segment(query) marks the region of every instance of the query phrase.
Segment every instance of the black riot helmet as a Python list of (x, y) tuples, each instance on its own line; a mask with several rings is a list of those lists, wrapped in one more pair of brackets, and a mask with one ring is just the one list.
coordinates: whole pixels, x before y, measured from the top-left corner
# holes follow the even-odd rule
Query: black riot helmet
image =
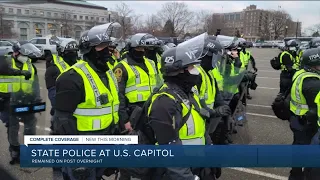
[(301, 60), (301, 67), (305, 69), (306, 71), (313, 72), (320, 74), (320, 48), (313, 48), (309, 49), (306, 49), (303, 53)]
[(161, 45), (161, 40), (160, 42), (157, 38), (150, 34), (146, 33), (139, 33), (130, 37), (130, 39), (128, 39), (128, 43), (127, 44), (129, 49), (137, 47), (153, 47), (157, 46), (160, 47)]
[(238, 47), (238, 43), (240, 42), (238, 42), (236, 37), (226, 36), (222, 35), (218, 35), (216, 38), (225, 49), (230, 49), (228, 50), (235, 49)]
[(112, 22), (114, 23), (109, 23), (96, 26), (87, 31), (86, 31), (81, 35), (79, 43), (79, 49), (81, 53), (82, 54), (86, 54), (90, 52), (92, 48), (100, 45), (105, 44), (109, 45), (112, 42), (111, 37), (118, 38), (122, 37), (121, 36), (121, 25), (116, 22)]
[(180, 44), (176, 47), (171, 48), (167, 50), (162, 54), (161, 61), (161, 71), (164, 76), (175, 76), (179, 74), (181, 70), (183, 70), (189, 66), (191, 65), (198, 64), (202, 61), (198, 60), (207, 54), (203, 53), (204, 47), (205, 42), (207, 38), (207, 33), (204, 33)]
[(215, 67), (216, 67), (217, 63), (221, 61), (223, 57), (224, 53), (224, 49), (220, 42), (216, 40), (216, 37), (212, 36), (210, 36), (207, 40), (204, 46), (204, 50), (203, 53), (207, 54), (202, 58), (201, 64), (202, 68), (206, 70), (206, 71), (210, 70)]
[(309, 43), (309, 47), (311, 48), (315, 48), (320, 47), (320, 37), (318, 37), (311, 39), (311, 41)]
[(77, 52), (79, 49), (78, 45), (76, 41), (77, 40), (75, 40), (71, 38), (64, 38), (62, 39), (61, 39), (59, 43), (57, 45), (57, 50), (59, 54), (61, 54), (69, 52)]
[(39, 49), (33, 44), (29, 42), (17, 42), (15, 43), (14, 43), (12, 47), (13, 51), (14, 52), (18, 52), (22, 55), (27, 56), (31, 58), (40, 57), (43, 55), (43, 52)]
[(293, 39), (286, 42), (286, 47), (298, 47), (302, 44), (301, 43), (300, 41), (296, 39)]
[(247, 46), (247, 41), (246, 40), (242, 38), (238, 38), (236, 42), (236, 44), (237, 44), (239, 48), (246, 48)]

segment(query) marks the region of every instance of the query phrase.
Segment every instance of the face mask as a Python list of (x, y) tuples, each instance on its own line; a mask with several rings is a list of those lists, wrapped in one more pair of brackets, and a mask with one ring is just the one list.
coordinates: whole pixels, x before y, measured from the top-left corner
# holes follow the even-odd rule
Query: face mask
[(29, 56), (19, 55), (17, 58), (18, 61), (22, 63), (26, 63), (24, 62), (28, 61), (29, 58), (27, 57)]
[(133, 50), (132, 52), (132, 56), (134, 59), (135, 60), (143, 60), (143, 55), (144, 57), (145, 53), (144, 51), (139, 51)]
[[(167, 80), (170, 82), (172, 82), (177, 85), (186, 93), (192, 92), (191, 91), (192, 87), (194, 87), (198, 83), (200, 79), (199, 72), (196, 70), (191, 69), (192, 73), (198, 74), (199, 75), (190, 74), (189, 70), (184, 70), (184, 73), (181, 73), (176, 76), (171, 77), (167, 77)], [(195, 67), (194, 69), (196, 69)]]
[[(107, 60), (109, 56), (108, 57), (109, 52), (107, 48), (104, 49), (100, 51), (96, 51), (95, 48), (91, 48), (93, 49), (87, 54), (86, 55), (87, 59), (93, 63), (99, 71), (104, 72), (108, 71), (109, 69), (108, 65), (107, 64)], [(105, 55), (106, 54), (108, 55)]]
[(70, 65), (72, 65), (76, 63), (77, 61), (77, 53), (75, 52), (70, 52), (68, 53), (67, 53), (62, 56), (65, 62), (69, 64)]
[(208, 71), (212, 69), (213, 69), (212, 64), (212, 57), (210, 56), (206, 56), (202, 58), (201, 63), (202, 64), (200, 64), (202, 68), (206, 71)]
[(289, 47), (290, 52), (291, 51), (295, 51), (297, 49), (294, 47)]

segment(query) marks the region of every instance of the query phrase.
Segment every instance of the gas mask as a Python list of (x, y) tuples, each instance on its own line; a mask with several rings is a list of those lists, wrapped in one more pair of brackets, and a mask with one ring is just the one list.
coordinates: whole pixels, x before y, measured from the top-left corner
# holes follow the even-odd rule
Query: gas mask
[(23, 64), (24, 63), (28, 61), (29, 57), (28, 56), (20, 55), (22, 54), (18, 55), (18, 57), (16, 59)]

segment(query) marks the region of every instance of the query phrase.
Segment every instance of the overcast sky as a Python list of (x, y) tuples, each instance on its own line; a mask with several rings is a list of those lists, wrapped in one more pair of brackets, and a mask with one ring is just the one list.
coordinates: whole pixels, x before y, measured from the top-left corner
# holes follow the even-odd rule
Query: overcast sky
[[(206, 10), (217, 13), (226, 12), (234, 12), (241, 11), (247, 6), (252, 4), (257, 5), (257, 8), (262, 9), (272, 9), (276, 10), (280, 8), (287, 11), (292, 17), (294, 21), (298, 20), (302, 22), (302, 26), (303, 30), (315, 24), (320, 24), (320, 1), (258, 1), (182, 1), (188, 4), (190, 10), (195, 11), (202, 10)], [(137, 14), (142, 14), (146, 15), (150, 14), (155, 13), (161, 9), (162, 4), (170, 1), (122, 1), (129, 5), (135, 12)], [(113, 10), (118, 3), (119, 5), (119, 1), (90, 1), (90, 2)]]

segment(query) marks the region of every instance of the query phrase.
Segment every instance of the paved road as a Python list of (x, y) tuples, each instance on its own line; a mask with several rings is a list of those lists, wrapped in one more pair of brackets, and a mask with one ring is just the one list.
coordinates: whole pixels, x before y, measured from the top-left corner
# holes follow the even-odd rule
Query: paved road
[[(269, 60), (280, 52), (276, 49), (250, 49), (257, 62), (257, 68), (259, 69), (257, 79), (258, 87), (256, 91), (251, 91), (253, 99), (248, 101), (247, 115), (249, 122), (249, 130), (252, 136), (252, 142), (249, 144), (291, 144), (292, 140), (292, 134), (289, 128), (288, 123), (280, 120), (275, 117), (270, 107), (270, 105), (275, 97), (279, 90), (279, 76), (280, 72), (272, 69), (269, 64)], [(48, 168), (28, 169), (22, 169), (17, 166), (11, 166), (8, 164), (9, 158), (9, 154), (7, 151), (8, 144), (6, 140), (6, 128), (0, 123), (0, 137), (4, 137), (0, 141), (1, 144), (0, 149), (0, 165), (5, 166), (6, 169), (13, 174), (20, 180), (30, 180), (34, 179), (49, 180), (58, 180), (63, 179), (57, 175), (53, 175), (52, 170)], [(242, 180), (286, 180), (288, 176), (289, 170), (288, 168), (225, 168), (220, 179), (223, 180), (235, 180), (233, 179)], [(48, 97), (45, 88), (44, 78), (45, 66), (44, 62), (38, 62), (36, 65), (38, 69), (40, 80), (40, 84), (42, 88), (41, 93), (43, 98)], [(48, 130), (50, 118), (46, 118), (46, 121), (38, 122), (38, 126), (42, 127), (47, 126), (46, 130)], [(44, 120), (45, 116), (49, 117), (48, 112), (42, 114), (39, 118)], [(41, 134), (48, 133), (48, 131), (40, 131)]]

